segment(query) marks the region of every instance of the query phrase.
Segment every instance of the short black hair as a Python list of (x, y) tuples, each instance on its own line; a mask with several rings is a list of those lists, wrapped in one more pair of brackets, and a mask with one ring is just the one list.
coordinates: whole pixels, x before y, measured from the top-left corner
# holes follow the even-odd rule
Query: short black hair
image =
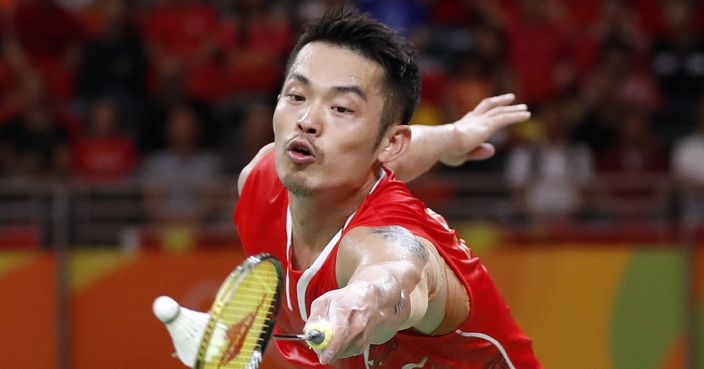
[(307, 24), (289, 57), (286, 71), (287, 75), (293, 62), (302, 48), (306, 45), (313, 42), (322, 42), (350, 49), (379, 64), (384, 69), (384, 88), (387, 94), (381, 118), (380, 131), (376, 146), (387, 129), (395, 122), (403, 124), (408, 124), (416, 109), (419, 101), (421, 84), (419, 71), (415, 59), (416, 53), (411, 43), (383, 24), (367, 15), (353, 9), (338, 8), (327, 12), (319, 18)]

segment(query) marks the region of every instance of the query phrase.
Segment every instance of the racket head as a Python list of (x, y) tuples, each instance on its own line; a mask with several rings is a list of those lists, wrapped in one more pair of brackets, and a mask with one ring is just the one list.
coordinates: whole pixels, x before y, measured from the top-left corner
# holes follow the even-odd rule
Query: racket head
[(219, 289), (210, 311), (210, 317), (200, 344), (194, 368), (199, 369), (219, 368), (234, 369), (256, 369), (261, 362), (263, 354), (271, 336), (280, 302), (283, 275), (280, 262), (269, 254), (258, 254), (248, 258), (229, 275)]

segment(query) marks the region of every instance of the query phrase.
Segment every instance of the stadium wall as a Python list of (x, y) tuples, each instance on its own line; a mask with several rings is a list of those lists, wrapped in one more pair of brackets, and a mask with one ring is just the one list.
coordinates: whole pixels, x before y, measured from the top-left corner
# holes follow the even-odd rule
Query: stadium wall
[[(691, 368), (704, 368), (704, 250), (694, 255), (674, 246), (644, 247), (637, 245), (591, 245), (562, 244), (537, 247), (500, 247), (479, 252), (520, 324), (533, 339), (536, 352), (546, 368), (595, 369), (671, 369), (687, 367), (687, 332), (698, 342)], [(49, 251), (0, 252), (0, 352), (3, 367), (21, 369), (56, 368), (57, 347), (69, 347), (69, 367), (77, 369), (120, 369), (128, 367), (182, 368), (181, 363), (171, 355), (173, 351), (167, 332), (151, 312), (151, 302), (160, 294), (170, 295), (191, 309), (207, 310), (220, 281), (244, 258), (239, 251), (214, 251), (121, 253), (113, 251), (75, 251), (68, 257), (68, 317), (60, 318), (67, 323), (69, 345), (57, 345), (57, 258)], [(263, 369), (286, 368), (271, 349)], [(688, 270), (693, 271), (693, 283), (686, 282)]]

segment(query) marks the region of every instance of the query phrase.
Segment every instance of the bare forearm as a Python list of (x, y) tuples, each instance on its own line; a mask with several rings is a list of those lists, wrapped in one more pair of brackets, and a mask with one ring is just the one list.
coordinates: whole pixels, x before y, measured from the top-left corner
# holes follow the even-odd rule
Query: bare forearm
[(428, 280), (429, 268), (437, 264), (430, 262), (431, 255), (423, 241), (401, 226), (385, 226), (372, 228), (358, 227), (349, 231), (341, 241), (338, 251), (336, 269), (337, 282), (340, 288), (325, 293), (312, 302), (309, 324), (315, 325), (317, 319), (327, 320), (333, 333), (327, 348), (317, 354), (324, 365), (332, 360), (362, 354), (371, 343), (379, 344), (388, 341), (397, 331), (417, 325), (425, 317), (428, 305)]
[(493, 156), (495, 151), (494, 146), (485, 141), (498, 130), (508, 126), (528, 119), (530, 115), (525, 104), (510, 105), (516, 97), (512, 93), (485, 99), (472, 111), (453, 123), (437, 126), (424, 126), (420, 125), (412, 126), (412, 141), (405, 153), (396, 160), (387, 165), (396, 172), (396, 177), (407, 182), (429, 170), (438, 160), (447, 165), (456, 166), (463, 164), (466, 160), (481, 160)]
[(411, 144), (402, 157), (388, 164), (389, 168), (393, 170), (397, 178), (403, 181), (409, 181), (430, 170), (441, 158), (454, 150), (457, 144), (457, 139), (454, 133), (452, 124), (446, 124), (438, 126), (415, 125), (411, 126), (412, 134), (412, 139)]

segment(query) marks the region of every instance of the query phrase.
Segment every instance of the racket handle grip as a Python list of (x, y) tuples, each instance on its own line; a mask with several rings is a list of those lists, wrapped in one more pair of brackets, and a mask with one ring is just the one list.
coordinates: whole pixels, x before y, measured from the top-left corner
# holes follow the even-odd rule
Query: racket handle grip
[(332, 337), (332, 327), (327, 321), (321, 320), (314, 323), (310, 324), (308, 328), (304, 333), (307, 337), (306, 341), (309, 346), (316, 351), (320, 351), (326, 348), (330, 341)]

